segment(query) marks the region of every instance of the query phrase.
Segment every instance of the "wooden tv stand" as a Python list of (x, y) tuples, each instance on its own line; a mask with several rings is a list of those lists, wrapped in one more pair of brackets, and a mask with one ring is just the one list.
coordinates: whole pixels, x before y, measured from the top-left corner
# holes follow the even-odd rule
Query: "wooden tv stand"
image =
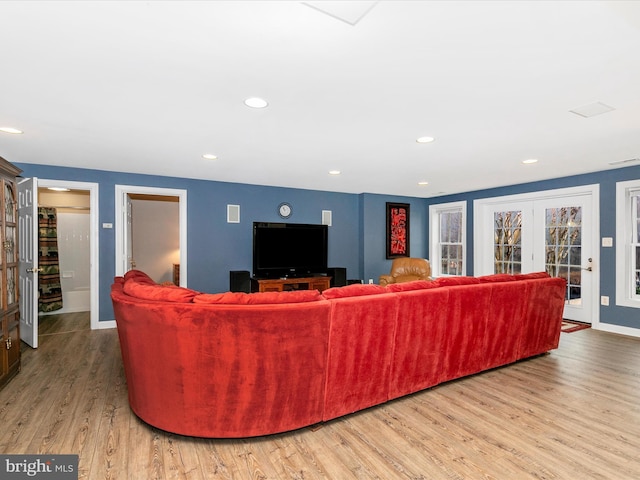
[(321, 292), (330, 287), (331, 276), (318, 276), (314, 277), (309, 277), (270, 279), (261, 279), (251, 278), (251, 292), (276, 292), (296, 290), (312, 290), (316, 289)]

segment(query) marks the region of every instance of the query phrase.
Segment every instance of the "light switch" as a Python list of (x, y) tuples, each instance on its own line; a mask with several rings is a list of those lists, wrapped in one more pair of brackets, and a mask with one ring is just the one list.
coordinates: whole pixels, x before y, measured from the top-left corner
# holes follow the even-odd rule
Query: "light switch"
[(611, 237), (603, 237), (602, 240), (602, 247), (612, 247), (613, 245), (613, 238)]

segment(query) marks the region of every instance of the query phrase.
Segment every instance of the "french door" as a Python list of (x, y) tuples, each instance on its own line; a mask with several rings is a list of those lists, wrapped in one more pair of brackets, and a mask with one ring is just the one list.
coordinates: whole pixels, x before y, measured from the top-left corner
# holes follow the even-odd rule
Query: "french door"
[(583, 192), (567, 189), (561, 191), (539, 192), (537, 197), (531, 196), (512, 197), (477, 201), (476, 211), (476, 275), (496, 273), (525, 273), (544, 270), (553, 276), (567, 279), (564, 318), (591, 323), (597, 314), (597, 274), (595, 270), (597, 250), (597, 223), (594, 217), (594, 197), (591, 191)]

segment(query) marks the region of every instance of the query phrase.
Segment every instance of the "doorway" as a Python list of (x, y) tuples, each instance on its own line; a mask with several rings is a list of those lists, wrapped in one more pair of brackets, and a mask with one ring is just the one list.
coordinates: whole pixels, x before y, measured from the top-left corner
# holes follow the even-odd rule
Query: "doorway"
[[(187, 260), (186, 190), (148, 187), (116, 185), (116, 276), (121, 276), (133, 268), (141, 269), (159, 283), (169, 282), (186, 287)], [(175, 211), (177, 215), (169, 226), (164, 223), (167, 219), (166, 213)]]
[(565, 298), (564, 318), (590, 324), (598, 323), (599, 314), (599, 274), (596, 270), (599, 260), (598, 240), (599, 236), (599, 191), (597, 185), (532, 193), (530, 194), (479, 200), (474, 201), (475, 274), (482, 275), (497, 273), (526, 273), (536, 271), (547, 271), (550, 275), (564, 278), (568, 282)]
[[(38, 232), (38, 208), (40, 204), (53, 207), (67, 213), (71, 211), (82, 211), (83, 220), (65, 218), (65, 223), (79, 223), (85, 232), (82, 238), (84, 255), (79, 263), (67, 262), (61, 276), (67, 275), (67, 279), (74, 279), (73, 288), (76, 293), (72, 294), (71, 307), (77, 311), (88, 310), (91, 329), (107, 328), (108, 326), (99, 322), (98, 233), (98, 184), (72, 181), (39, 179), (34, 177), (22, 179), (18, 184), (19, 196), (20, 248), (19, 252), (20, 262), (19, 285), (20, 283), (21, 339), (35, 349), (38, 345)], [(56, 205), (47, 205), (47, 202), (53, 202), (52, 198), (47, 198), (40, 202), (39, 193), (45, 189), (53, 193), (53, 189), (65, 190), (74, 193), (74, 197), (65, 198), (64, 204), (58, 203), (61, 199), (55, 199)], [(64, 247), (74, 250), (69, 244)]]
[(130, 194), (129, 198), (131, 205), (130, 241), (131, 249), (130, 267), (143, 271), (158, 283), (171, 283), (179, 285), (177, 270), (180, 264), (179, 217), (179, 197), (171, 196)]
[(39, 184), (38, 191), (38, 209), (53, 209), (55, 217), (57, 234), (57, 246), (59, 270), (59, 283), (61, 287), (62, 303), (54, 310), (47, 312), (40, 308), (40, 316), (90, 311), (90, 213), (90, 191), (58, 187), (46, 187)]

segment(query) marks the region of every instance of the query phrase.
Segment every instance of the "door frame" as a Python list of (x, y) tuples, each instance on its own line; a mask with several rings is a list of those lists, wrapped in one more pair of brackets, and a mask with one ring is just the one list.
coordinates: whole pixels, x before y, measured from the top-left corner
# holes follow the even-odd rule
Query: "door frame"
[(125, 185), (115, 185), (115, 237), (116, 243), (115, 266), (115, 276), (123, 276), (128, 271), (127, 258), (128, 256), (126, 239), (128, 234), (127, 219), (127, 202), (129, 194), (144, 195), (170, 196), (178, 197), (179, 205), (179, 226), (180, 258), (180, 286), (187, 287), (187, 191), (183, 189), (177, 189), (139, 186)]
[[(95, 183), (63, 180), (54, 180), (38, 178), (37, 183), (37, 188), (48, 188), (52, 187), (65, 188), (76, 190), (89, 191), (90, 215), (90, 287), (90, 328), (94, 330), (114, 327), (113, 322), (99, 322), (99, 294), (100, 290), (99, 277), (99, 225), (98, 221), (99, 215), (99, 184)], [(37, 237), (37, 227), (34, 233)]]
[(600, 211), (599, 184), (564, 188), (511, 195), (479, 199), (474, 200), (473, 215), (474, 232), (473, 236), (474, 248), (474, 275), (482, 275), (485, 267), (482, 252), (483, 243), (486, 238), (491, 238), (493, 234), (493, 225), (487, 225), (485, 221), (485, 210), (506, 203), (529, 202), (557, 199), (561, 199), (565, 197), (582, 196), (588, 197), (586, 201), (591, 209), (592, 221), (592, 227), (590, 233), (582, 232), (590, 236), (593, 251), (591, 256), (594, 269), (592, 280), (591, 314), (592, 328), (598, 329), (599, 324), (600, 302)]

